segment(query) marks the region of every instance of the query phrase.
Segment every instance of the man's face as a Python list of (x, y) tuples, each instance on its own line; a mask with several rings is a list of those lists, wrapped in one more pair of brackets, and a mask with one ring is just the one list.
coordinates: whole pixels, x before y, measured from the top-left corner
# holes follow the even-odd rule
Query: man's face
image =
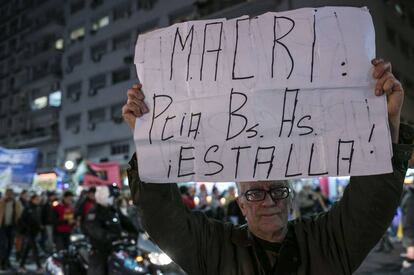
[(63, 200), (66, 205), (71, 205), (73, 200), (73, 197), (71, 196), (65, 196)]
[(286, 187), (285, 182), (269, 181), (258, 181), (254, 182), (244, 182), (240, 183), (241, 190), (239, 190), (241, 195), (236, 199), (244, 216), (246, 217), (249, 229), (255, 236), (262, 238), (265, 236), (272, 236), (283, 233), (287, 225), (288, 219), (288, 200), (284, 199), (273, 201), (269, 194), (267, 193), (264, 200), (255, 202), (253, 201), (248, 201), (243, 194), (248, 190), (257, 189), (269, 190), (269, 189), (277, 187)]
[(8, 201), (13, 199), (14, 198), (14, 194), (12, 190), (6, 190), (5, 195), (5, 200)]
[(91, 200), (95, 200), (95, 193), (89, 192), (88, 194), (87, 192), (87, 197)]
[(32, 203), (36, 205), (39, 205), (41, 203), (41, 199), (40, 196), (36, 196), (36, 197), (32, 199)]

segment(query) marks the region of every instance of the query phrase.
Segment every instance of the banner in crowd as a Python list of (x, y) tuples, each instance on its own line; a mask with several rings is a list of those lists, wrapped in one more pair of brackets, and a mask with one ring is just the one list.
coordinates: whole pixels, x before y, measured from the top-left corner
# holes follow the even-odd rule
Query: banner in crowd
[(24, 187), (28, 187), (31, 186), (37, 163), (38, 149), (34, 148), (20, 149), (7, 149), (0, 146), (0, 187), (6, 187), (10, 185), (16, 185)]
[(135, 50), (135, 63), (150, 112), (137, 121), (134, 134), (141, 180), (152, 182), (217, 181), (237, 181), (283, 179), (324, 176), (363, 175), (391, 172), (391, 143), (387, 120), (386, 97), (375, 97), (371, 60), (375, 55), (375, 34), (372, 20), (367, 8), (337, 7), (301, 9), (283, 12), (270, 12), (254, 17), (245, 16), (229, 20), (217, 19), (185, 22), (138, 36)]
[(35, 175), (33, 181), (33, 187), (42, 190), (56, 190), (57, 186), (58, 175), (54, 172), (50, 172), (46, 173), (40, 173)]
[(107, 185), (111, 184), (116, 183), (119, 188), (121, 188), (120, 168), (119, 163), (115, 162), (109, 162), (97, 163), (86, 161), (86, 165), (87, 169), (83, 177), (83, 186), (92, 186)]

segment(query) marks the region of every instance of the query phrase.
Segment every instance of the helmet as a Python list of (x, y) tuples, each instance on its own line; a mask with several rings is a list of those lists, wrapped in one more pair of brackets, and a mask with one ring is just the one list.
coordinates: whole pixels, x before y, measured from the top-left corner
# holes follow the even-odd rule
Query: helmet
[(116, 184), (111, 184), (113, 185), (97, 186), (96, 189), (95, 195), (96, 203), (97, 203), (105, 207), (113, 205), (114, 199), (118, 197), (120, 193), (120, 191)]

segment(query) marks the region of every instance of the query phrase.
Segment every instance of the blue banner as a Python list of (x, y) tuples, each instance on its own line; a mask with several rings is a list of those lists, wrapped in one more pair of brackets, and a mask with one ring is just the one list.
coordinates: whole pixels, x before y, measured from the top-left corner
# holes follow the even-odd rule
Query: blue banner
[(38, 153), (38, 149), (34, 148), (20, 149), (7, 149), (0, 147), (0, 186), (13, 185), (17, 185), (29, 187), (32, 183), (33, 178), (35, 171), (37, 163)]

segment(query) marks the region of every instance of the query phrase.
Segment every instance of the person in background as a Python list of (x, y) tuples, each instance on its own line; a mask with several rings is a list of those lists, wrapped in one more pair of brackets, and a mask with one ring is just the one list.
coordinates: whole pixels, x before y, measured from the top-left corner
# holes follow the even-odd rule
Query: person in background
[(39, 254), (36, 242), (36, 238), (40, 232), (42, 223), (41, 218), (41, 211), (40, 207), (41, 199), (39, 195), (33, 194), (30, 198), (29, 205), (25, 208), (19, 221), (20, 232), (22, 233), (23, 237), (23, 242), (22, 253), (20, 263), (19, 273), (26, 273), (25, 265), (29, 252), (32, 251), (33, 256), (35, 260), (37, 267), (37, 272), (43, 272), (42, 266), (40, 261)]
[(56, 193), (53, 191), (48, 191), (47, 194), (47, 199), (46, 203), (42, 205), (42, 220), (46, 236), (45, 246), (46, 252), (50, 253), (55, 250), (54, 249), (55, 245), (54, 244), (54, 226), (57, 221), (58, 214), (55, 208), (59, 203), (57, 199)]
[(85, 191), (83, 196), (81, 196), (75, 208), (75, 216), (77, 220), (80, 225), (80, 227), (83, 231), (83, 225), (89, 211), (94, 205), (95, 203), (95, 197), (96, 187), (93, 186), (89, 188), (89, 189)]
[(298, 194), (298, 204), (300, 211), (301, 218), (302, 217), (307, 217), (311, 216), (314, 212), (314, 209), (317, 199), (314, 194), (310, 185), (306, 184)]
[(28, 191), (24, 189), (24, 190), (21, 191), (19, 196), (19, 200), (21, 204), (24, 208), (28, 206), (30, 203), (30, 195)]
[(55, 241), (57, 250), (67, 249), (70, 243), (70, 235), (76, 223), (75, 219), (73, 203), (73, 199), (74, 195), (71, 191), (66, 191), (63, 195), (62, 202), (55, 206), (55, 210), (57, 213), (57, 217), (55, 225)]
[(313, 191), (313, 195), (315, 199), (315, 203), (313, 211), (313, 213), (319, 213), (328, 211), (329, 205), (330, 207), (330, 202), (328, 198), (324, 196), (319, 186), (316, 186)]
[(228, 221), (235, 225), (240, 225), (245, 223), (246, 222), (244, 217), (237, 202), (236, 191), (234, 186), (232, 186), (228, 188), (228, 193), (226, 197), (227, 207), (226, 213), (227, 217), (227, 221)]
[(119, 214), (117, 210), (113, 207), (114, 201), (119, 194), (119, 189), (115, 186), (109, 185), (111, 186), (98, 186), (95, 193), (96, 203), (88, 213), (84, 223), (83, 229), (85, 233), (89, 238), (92, 248), (89, 257), (89, 264), (88, 275), (105, 275), (108, 273), (107, 264), (107, 260), (112, 250), (112, 242), (120, 238), (123, 230), (128, 230), (129, 224), (122, 224), (125, 220)]
[(187, 209), (193, 210), (195, 207), (195, 203), (193, 199), (189, 194), (188, 189), (188, 187), (184, 185), (181, 185), (179, 189), (181, 194), (181, 198), (184, 204), (185, 205), (189, 208)]
[[(406, 249), (406, 258), (403, 262), (401, 272), (403, 274), (414, 274), (414, 185), (412, 182), (407, 188), (404, 196), (401, 203), (402, 218), (403, 238), (403, 245)], [(411, 167), (414, 163), (410, 159)]]
[(9, 261), (11, 251), (13, 246), (16, 227), (18, 221), (22, 213), (23, 209), (19, 201), (15, 199), (14, 191), (9, 188), (5, 190), (5, 196), (0, 199), (0, 270), (5, 270), (11, 268), (10, 259)]

